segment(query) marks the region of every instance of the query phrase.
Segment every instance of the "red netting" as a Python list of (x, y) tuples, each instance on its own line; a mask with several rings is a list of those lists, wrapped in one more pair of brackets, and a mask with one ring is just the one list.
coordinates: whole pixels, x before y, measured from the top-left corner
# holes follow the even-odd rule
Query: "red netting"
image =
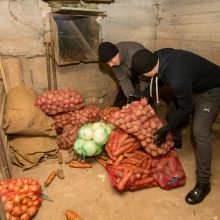
[(107, 167), (109, 174), (109, 178), (112, 185), (116, 187), (119, 191), (132, 190), (136, 190), (148, 187), (152, 187), (157, 186), (157, 184), (153, 178), (149, 175), (149, 170), (151, 166), (152, 161), (151, 156), (150, 156), (146, 153), (142, 151), (136, 151), (128, 155), (117, 165), (109, 166)]
[(184, 185), (186, 181), (186, 176), (183, 168), (177, 154), (173, 151), (172, 151), (167, 155), (163, 156), (153, 159), (152, 166), (151, 170), (150, 171), (151, 175), (162, 189), (168, 189)]

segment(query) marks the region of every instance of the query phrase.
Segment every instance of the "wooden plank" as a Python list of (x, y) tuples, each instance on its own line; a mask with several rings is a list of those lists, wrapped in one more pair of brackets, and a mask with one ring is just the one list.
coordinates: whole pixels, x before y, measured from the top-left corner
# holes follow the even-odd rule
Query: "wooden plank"
[(159, 17), (165, 17), (173, 15), (180, 15), (201, 14), (210, 12), (219, 13), (220, 11), (220, 1), (218, 0), (211, 1), (209, 0), (200, 0), (199, 2), (195, 0), (193, 1), (186, 1), (168, 0), (161, 0), (160, 3), (160, 12)]
[(11, 161), (9, 148), (8, 139), (6, 135), (5, 134), (1, 127), (0, 130), (0, 156), (1, 160), (0, 164), (1, 172), (4, 178), (11, 178), (12, 174), (12, 163)]
[(179, 40), (168, 38), (169, 39), (161, 38), (157, 38), (157, 44), (158, 44), (160, 40), (160, 45), (162, 41), (167, 45), (169, 45), (169, 47), (186, 48), (190, 48), (194, 50), (200, 50), (216, 52), (220, 52), (220, 43), (206, 42), (190, 40)]
[(58, 64), (60, 63), (59, 45), (58, 29), (58, 28), (55, 21), (51, 15), (50, 16), (50, 24), (52, 32), (51, 33), (51, 41), (53, 41), (54, 45), (55, 59)]
[(179, 32), (174, 32), (162, 31), (158, 30), (157, 34), (157, 38), (160, 39), (170, 39), (181, 40), (185, 40), (205, 42), (216, 43), (220, 43), (220, 33), (213, 34), (211, 35), (208, 33), (202, 33), (196, 32), (198, 33)]
[(180, 32), (195, 33), (209, 33), (211, 36), (211, 34), (220, 33), (220, 21), (219, 23), (201, 24), (186, 24), (168, 25), (164, 25), (162, 26), (160, 25), (156, 28), (160, 31), (167, 32), (177, 32), (182, 33)]
[(207, 13), (201, 14), (183, 15), (179, 15), (164, 17), (163, 16), (159, 17), (159, 24), (162, 25), (169, 25), (186, 24), (197, 24), (199, 25), (205, 23), (219, 23), (220, 19), (220, 12), (214, 13), (216, 12), (209, 13), (208, 11)]
[(0, 55), (0, 73), (3, 81), (4, 87), (7, 93), (9, 89), (8, 90), (8, 85), (5, 72), (4, 69), (2, 61), (2, 57)]
[[(188, 41), (182, 41), (162, 39), (158, 39), (156, 43), (156, 50), (160, 49), (161, 48), (171, 47), (174, 48), (188, 50), (196, 53), (202, 56), (219, 65), (220, 65), (220, 59), (219, 61), (220, 54), (220, 50), (218, 51), (214, 51), (210, 48), (203, 48), (196, 45), (198, 43), (194, 41), (192, 42), (194, 43), (189, 44)], [(213, 46), (214, 48), (214, 43)]]
[(0, 127), (3, 127), (3, 121), (4, 107), (6, 105), (4, 105), (6, 98), (6, 93), (2, 82), (0, 80)]

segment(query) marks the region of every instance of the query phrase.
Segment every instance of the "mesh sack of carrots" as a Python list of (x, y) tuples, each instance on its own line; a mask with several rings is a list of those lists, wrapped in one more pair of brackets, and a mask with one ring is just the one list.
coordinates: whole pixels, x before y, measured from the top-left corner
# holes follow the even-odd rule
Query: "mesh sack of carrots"
[(127, 153), (119, 163), (112, 166), (107, 166), (111, 183), (114, 186), (120, 191), (131, 190), (136, 190), (149, 187), (153, 187), (157, 186), (157, 184), (154, 179), (150, 175), (149, 169), (150, 169), (152, 161), (151, 156), (149, 155), (145, 152), (139, 150), (132, 153)]
[(161, 155), (165, 155), (173, 146), (173, 142), (171, 133), (167, 134), (166, 142), (158, 149), (153, 143), (155, 139), (153, 133), (157, 130), (164, 126), (164, 122), (156, 115), (154, 111), (148, 103), (146, 96), (139, 101), (135, 101), (128, 105), (120, 111), (115, 112), (113, 116), (108, 121), (112, 123), (121, 129), (125, 132), (133, 135), (139, 140), (141, 145), (148, 153), (154, 157)]
[(126, 133), (119, 129), (114, 129), (110, 134), (108, 141), (105, 146), (105, 149), (107, 153), (111, 160), (116, 161), (119, 156), (128, 153), (133, 152), (141, 147), (140, 143), (137, 138), (132, 135)]
[(74, 89), (62, 89), (58, 90), (50, 90), (43, 93), (39, 96), (35, 103), (35, 106), (39, 108), (48, 115), (54, 115), (58, 113), (73, 111), (77, 109), (80, 109), (84, 107), (84, 99), (82, 95), (80, 92)]
[(100, 109), (94, 106), (89, 106), (82, 109), (71, 112), (58, 114), (54, 116), (53, 117), (55, 125), (55, 127), (58, 133), (61, 131), (62, 131), (63, 127), (69, 124), (76, 127), (80, 127), (84, 124), (87, 123), (91, 123), (97, 121), (98, 116), (99, 118), (99, 113)]
[(0, 197), (3, 203), (4, 208), (6, 215), (7, 220), (15, 219), (24, 220), (28, 220), (32, 218), (38, 211), (40, 205), (42, 201), (41, 192), (41, 188), (40, 184), (36, 180), (28, 178), (21, 178), (17, 179), (14, 179), (0, 180)]
[(78, 135), (79, 129), (78, 127), (74, 127), (71, 125), (66, 125), (63, 129), (62, 133), (57, 137), (57, 145), (58, 145), (60, 149), (70, 149), (74, 144), (76, 140)]
[(108, 106), (104, 108), (100, 111), (100, 121), (102, 121), (107, 122), (109, 118), (111, 118), (114, 113), (119, 110), (121, 109), (118, 107), (114, 107), (114, 106), (112, 107)]
[(152, 166), (150, 170), (150, 174), (162, 189), (167, 189), (173, 188), (184, 185), (186, 181), (186, 176), (183, 168), (177, 154), (173, 151), (170, 151), (170, 153), (164, 156), (158, 157), (159, 158), (154, 158), (152, 162)]

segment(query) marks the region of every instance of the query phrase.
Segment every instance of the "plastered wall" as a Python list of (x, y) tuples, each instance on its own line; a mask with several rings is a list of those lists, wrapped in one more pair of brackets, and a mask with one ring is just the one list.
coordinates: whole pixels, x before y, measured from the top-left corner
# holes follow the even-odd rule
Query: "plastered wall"
[(159, 6), (158, 21), (156, 39), (156, 48), (167, 47), (171, 47), (189, 50), (199, 54), (216, 63), (220, 65), (220, 0), (163, 0), (159, 0)]

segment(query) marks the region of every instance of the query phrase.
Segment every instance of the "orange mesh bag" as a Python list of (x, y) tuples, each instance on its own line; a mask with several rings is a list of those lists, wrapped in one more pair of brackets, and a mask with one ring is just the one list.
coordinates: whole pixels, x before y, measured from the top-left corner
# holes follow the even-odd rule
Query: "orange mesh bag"
[(149, 175), (149, 170), (151, 166), (152, 161), (151, 156), (150, 156), (146, 153), (142, 151), (136, 151), (134, 152), (129, 154), (125, 154), (127, 155), (119, 164), (111, 166), (107, 166), (108, 171), (111, 184), (116, 187), (119, 191), (132, 190), (136, 190), (144, 188), (152, 187), (157, 186), (157, 184), (153, 178)]
[(28, 178), (20, 178), (18, 179), (14, 179), (0, 180), (0, 197), (3, 203), (4, 209), (8, 220), (13, 219), (29, 220), (30, 219), (38, 212), (40, 205), (42, 201), (41, 192), (41, 188), (40, 184), (36, 180)]
[(132, 135), (126, 133), (119, 129), (116, 129), (112, 131), (109, 137), (109, 139), (105, 146), (105, 149), (108, 154), (108, 155), (113, 161), (117, 160), (117, 158), (126, 153), (134, 152), (134, 151), (139, 149), (141, 147), (140, 143), (137, 138)]

